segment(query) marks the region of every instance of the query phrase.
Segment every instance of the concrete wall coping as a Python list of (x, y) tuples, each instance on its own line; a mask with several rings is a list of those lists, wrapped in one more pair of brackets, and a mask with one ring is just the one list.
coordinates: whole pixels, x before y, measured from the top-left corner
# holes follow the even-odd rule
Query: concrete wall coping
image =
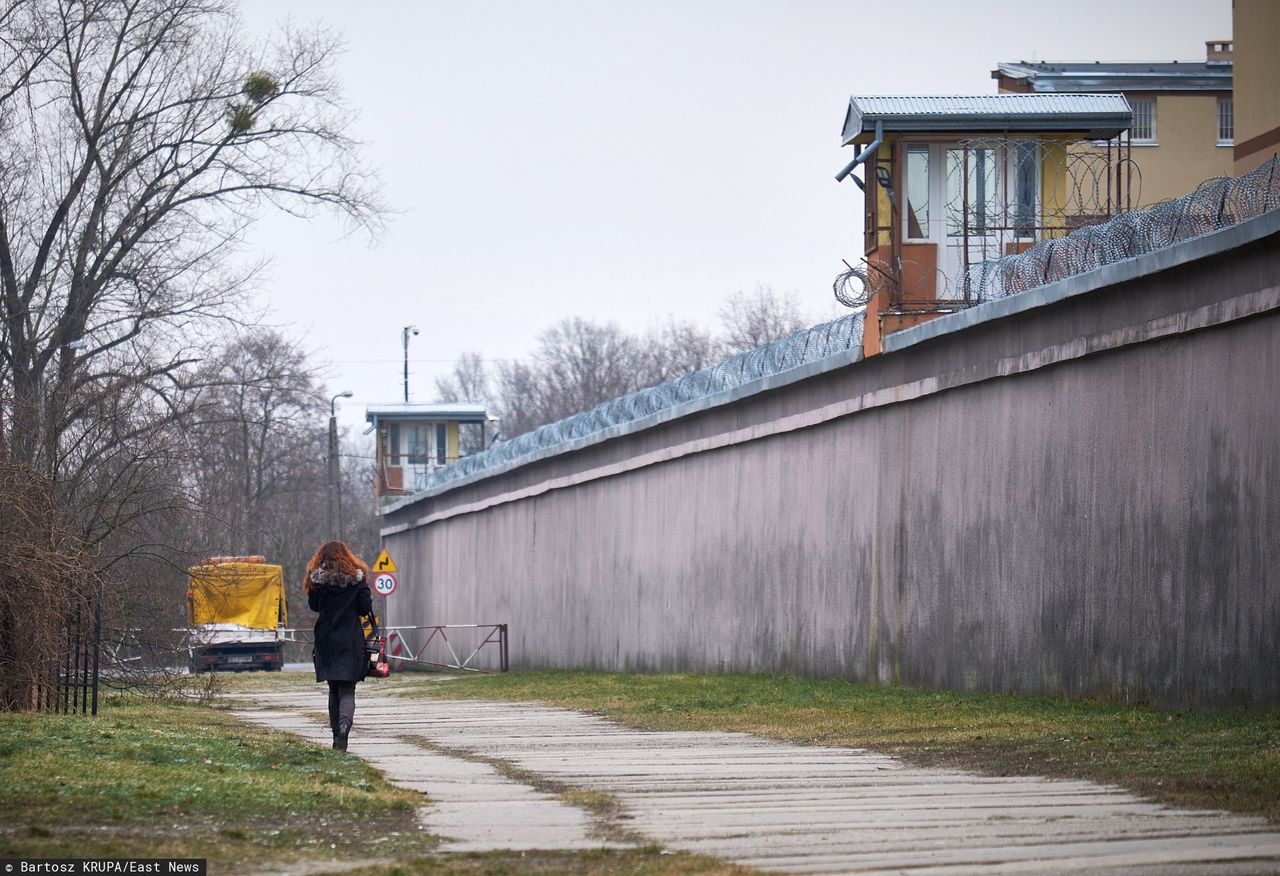
[[(883, 340), (883, 353), (894, 352), (979, 325), (1097, 291), (1101, 289), (1234, 249), (1280, 231), (1280, 210), (1273, 211), (1221, 230), (1004, 298), (974, 306), (889, 335)], [(535, 463), (643, 431), (694, 414), (727, 405), (747, 397), (856, 364), (863, 359), (861, 346), (745, 383), (734, 388), (678, 404), (642, 418), (607, 428), (560, 444), (537, 450), (508, 462), (409, 496), (386, 506), (382, 512), (384, 517), (411, 507), (417, 503)]]
[(531, 452), (501, 465), (495, 466), (418, 493), (388, 505), (383, 510), (384, 516), (404, 509), (416, 503), (489, 478), (498, 476), (538, 461), (576, 451), (610, 440), (639, 432), (697, 413), (732, 403), (746, 397), (790, 384), (853, 364), (864, 357), (860, 346), (745, 383), (733, 388), (681, 403), (638, 419), (607, 428), (573, 440)]

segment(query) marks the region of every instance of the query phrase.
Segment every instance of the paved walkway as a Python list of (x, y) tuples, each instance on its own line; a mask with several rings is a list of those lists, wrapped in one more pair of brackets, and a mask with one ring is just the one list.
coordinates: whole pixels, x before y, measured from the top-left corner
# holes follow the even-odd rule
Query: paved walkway
[[(349, 752), (365, 758), (398, 784), (425, 792), (435, 802), (419, 815), (426, 829), (451, 838), (444, 850), (591, 848), (627, 837), (779, 872), (890, 874), (1119, 873), (1134, 874), (1280, 874), (1280, 833), (1262, 819), (1168, 808), (1114, 788), (1081, 781), (983, 777), (950, 771), (907, 767), (896, 759), (863, 750), (798, 746), (735, 733), (636, 731), (582, 713), (530, 704), (402, 699), (361, 693)], [(239, 711), (239, 715), (328, 745), (329, 728), (303, 714), (324, 711), (324, 693), (254, 695), (268, 709)], [(549, 792), (568, 787), (605, 792), (621, 803), (621, 814), (605, 825)]]

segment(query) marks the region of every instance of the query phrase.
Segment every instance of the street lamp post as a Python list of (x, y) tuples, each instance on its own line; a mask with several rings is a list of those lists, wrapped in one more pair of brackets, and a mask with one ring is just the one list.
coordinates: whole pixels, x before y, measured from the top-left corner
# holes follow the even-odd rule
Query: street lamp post
[(420, 333), (418, 327), (409, 324), (402, 329), (402, 341), (404, 356), (403, 374), (404, 386), (404, 403), (409, 404), (409, 388), (408, 353), (409, 339), (411, 335), (415, 336)]
[(341, 496), (339, 486), (338, 448), (336, 418), (336, 399), (341, 398), (351, 398), (354, 393), (348, 389), (331, 397), (331, 415), (329, 421), (329, 439), (328, 470), (329, 478), (328, 501), (328, 527), (331, 539), (342, 539)]

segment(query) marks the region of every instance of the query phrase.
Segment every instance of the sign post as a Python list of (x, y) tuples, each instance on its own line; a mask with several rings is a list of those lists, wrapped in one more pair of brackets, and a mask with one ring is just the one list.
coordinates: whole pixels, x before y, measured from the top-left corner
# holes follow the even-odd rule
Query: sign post
[(387, 609), (386, 598), (396, 591), (398, 584), (398, 568), (386, 549), (382, 548), (371, 568), (373, 576), (373, 592), (383, 598), (381, 606), (381, 615), (385, 624)]

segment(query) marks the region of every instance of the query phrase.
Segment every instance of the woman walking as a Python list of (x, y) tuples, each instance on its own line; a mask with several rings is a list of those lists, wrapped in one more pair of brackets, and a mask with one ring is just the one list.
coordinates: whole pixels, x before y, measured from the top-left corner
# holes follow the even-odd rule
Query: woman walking
[(372, 614), (372, 597), (367, 581), (368, 566), (355, 556), (345, 543), (334, 540), (322, 545), (308, 563), (303, 583), (310, 609), (319, 613), (315, 623), (315, 643), (313, 654), (317, 682), (327, 681), (329, 688), (328, 708), (334, 749), (346, 750), (355, 710), (355, 685), (364, 678), (366, 670), (365, 640), (360, 618)]

